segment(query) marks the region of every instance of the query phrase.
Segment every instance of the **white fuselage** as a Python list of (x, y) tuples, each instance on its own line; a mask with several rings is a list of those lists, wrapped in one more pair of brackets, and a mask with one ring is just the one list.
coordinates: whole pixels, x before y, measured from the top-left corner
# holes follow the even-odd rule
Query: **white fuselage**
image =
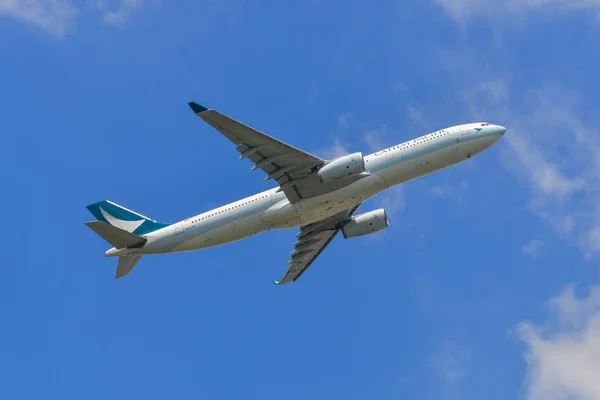
[(366, 171), (363, 178), (332, 192), (300, 200), (290, 204), (284, 193), (274, 188), (189, 218), (146, 235), (147, 243), (143, 248), (135, 249), (108, 250), (106, 255), (111, 256), (131, 254), (152, 254), (185, 251), (206, 248), (236, 241), (267, 230), (302, 226), (316, 222), (357, 205), (388, 188), (459, 163), (488, 148), (504, 134), (504, 128), (489, 124), (478, 123), (456, 126), (441, 130), (365, 156)]

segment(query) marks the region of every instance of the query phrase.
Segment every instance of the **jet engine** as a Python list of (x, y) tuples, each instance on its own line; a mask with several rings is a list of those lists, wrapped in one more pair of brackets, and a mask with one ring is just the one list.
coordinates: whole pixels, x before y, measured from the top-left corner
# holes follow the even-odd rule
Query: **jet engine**
[(376, 210), (361, 214), (351, 217), (351, 220), (341, 228), (344, 238), (350, 238), (370, 234), (384, 229), (390, 226), (384, 209), (378, 209)]
[(358, 152), (340, 157), (334, 160), (320, 169), (317, 173), (322, 182), (327, 182), (347, 178), (361, 173), (366, 170), (365, 163), (361, 152)]

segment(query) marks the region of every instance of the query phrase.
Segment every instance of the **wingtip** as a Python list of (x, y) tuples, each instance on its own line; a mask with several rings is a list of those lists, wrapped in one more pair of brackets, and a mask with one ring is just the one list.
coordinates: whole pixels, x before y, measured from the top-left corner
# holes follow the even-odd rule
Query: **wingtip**
[(190, 107), (196, 114), (201, 113), (208, 110), (207, 108), (198, 104), (194, 102), (189, 102), (188, 104)]
[(272, 282), (276, 285), (279, 285), (280, 283), (280, 281), (275, 280)]

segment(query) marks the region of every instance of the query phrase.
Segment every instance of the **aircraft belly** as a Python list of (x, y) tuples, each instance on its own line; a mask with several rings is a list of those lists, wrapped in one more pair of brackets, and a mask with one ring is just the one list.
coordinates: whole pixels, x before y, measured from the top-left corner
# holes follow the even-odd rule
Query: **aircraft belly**
[(285, 199), (276, 204), (262, 214), (262, 219), (276, 229), (281, 228), (296, 227), (321, 220), (353, 207), (363, 202), (386, 188), (386, 182), (377, 174), (370, 174), (370, 175), (356, 181), (344, 187), (329, 193), (304, 199), (292, 204)]
[(469, 153), (480, 146), (471, 142), (466, 143), (459, 143), (421, 156), (398, 164), (392, 167), (379, 171), (378, 174), (382, 176), (390, 186), (397, 185), (446, 168), (466, 160)]
[(429, 160), (436, 160), (436, 156), (438, 157), (441, 155), (435, 153), (423, 155), (423, 156), (406, 161), (385, 169), (378, 172), (387, 183), (391, 186), (409, 181), (425, 174), (426, 172), (423, 168), (419, 168), (419, 165), (429, 165)]
[(460, 153), (461, 158), (460, 161), (463, 161), (481, 152), (486, 149), (495, 142), (494, 138), (488, 137), (479, 138), (460, 144), (462, 145)]
[(257, 214), (238, 221), (235, 230), (227, 232), (229, 233), (214, 238), (208, 247), (211, 247), (236, 241), (270, 229), (269, 225), (264, 223), (260, 218), (260, 214)]
[(259, 213), (246, 217), (228, 224), (223, 225), (194, 237), (187, 241), (177, 246), (173, 251), (186, 251), (212, 247), (236, 241), (269, 229), (270, 227), (261, 220)]
[(284, 198), (273, 205), (263, 212), (260, 217), (263, 222), (274, 228), (281, 228), (297, 226), (296, 224), (300, 222), (300, 210), (297, 203), (291, 204), (287, 198)]

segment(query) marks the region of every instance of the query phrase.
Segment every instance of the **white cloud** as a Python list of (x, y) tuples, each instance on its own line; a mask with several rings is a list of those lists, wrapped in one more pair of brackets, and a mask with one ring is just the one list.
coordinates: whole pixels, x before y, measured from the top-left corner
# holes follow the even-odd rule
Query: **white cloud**
[(353, 113), (345, 113), (341, 115), (340, 115), (338, 119), (338, 124), (341, 130), (342, 129), (346, 129), (357, 123), (357, 122), (352, 114)]
[(388, 217), (392, 217), (399, 212), (403, 211), (406, 206), (406, 199), (403, 187), (401, 186), (395, 186), (388, 189), (377, 197), (377, 202), (378, 206), (385, 209)]
[(142, 0), (122, 0), (119, 5), (116, 9), (110, 7), (105, 0), (97, 0), (96, 3), (97, 7), (103, 12), (103, 20), (108, 24), (119, 26), (121, 26), (129, 20), (132, 13), (142, 5)]
[(521, 165), (521, 171), (526, 171), (528, 178), (533, 185), (544, 194), (560, 197), (566, 196), (583, 187), (586, 182), (582, 179), (577, 177), (569, 178), (550, 162), (539, 147), (527, 139), (525, 135), (520, 136), (518, 131), (515, 135), (507, 136), (507, 141), (513, 150)]
[(51, 33), (58, 35), (64, 35), (69, 30), (71, 22), (74, 18), (76, 14), (76, 10), (68, 0), (0, 0), (0, 14), (12, 17), (37, 26)]
[(370, 151), (374, 152), (382, 149), (386, 146), (383, 145), (382, 139), (383, 131), (381, 130), (371, 130), (365, 134), (364, 139)]
[(525, 357), (528, 366), (527, 389), (527, 399), (532, 400), (558, 400), (569, 399), (596, 400), (600, 398), (600, 287), (593, 287), (586, 298), (576, 298), (573, 288), (568, 288), (560, 297), (550, 300), (550, 322), (544, 326), (537, 326), (530, 322), (522, 322), (519, 327), (520, 336), (527, 346)]
[(457, 186), (453, 186), (448, 184), (444, 184), (436, 186), (431, 189), (431, 193), (434, 197), (441, 198), (448, 198), (453, 199), (458, 202), (462, 202), (463, 197), (469, 188), (468, 182), (462, 180)]
[[(577, 246), (588, 256), (600, 250), (600, 238), (597, 233), (600, 228), (600, 204), (597, 200), (600, 193), (600, 154), (597, 142), (600, 138), (599, 133), (583, 126), (583, 122), (573, 115), (569, 106), (549, 107), (540, 103), (537, 116), (533, 118), (529, 128), (514, 132), (514, 137), (507, 137), (508, 143), (514, 152), (513, 160), (520, 176), (526, 175), (531, 184), (533, 197), (530, 207), (541, 218), (551, 223), (556, 232), (560, 234), (573, 236)], [(543, 137), (536, 139), (536, 135), (529, 132), (546, 132)]]
[[(594, 107), (587, 101), (580, 101), (579, 96), (563, 86), (555, 83), (545, 83), (542, 87), (526, 88), (511, 85), (509, 80), (497, 78), (501, 76), (511, 77), (513, 73), (493, 63), (487, 68), (481, 68), (470, 63), (468, 55), (459, 47), (441, 49), (438, 55), (442, 67), (452, 73), (459, 90), (456, 95), (464, 104), (467, 114), (462, 118), (474, 121), (486, 120), (506, 126), (508, 130), (496, 149), (503, 157), (505, 167), (522, 183), (526, 183), (530, 193), (528, 208), (534, 215), (550, 225), (558, 236), (580, 249), (586, 258), (597, 256), (600, 252), (600, 159), (600, 121)], [(438, 192), (443, 193), (443, 188), (437, 188)], [(549, 78), (541, 81), (550, 82)]]
[(424, 128), (428, 129), (430, 126), (425, 116), (425, 109), (420, 103), (414, 102), (407, 107), (407, 112), (411, 121), (415, 124)]
[[(28, 23), (33, 24), (53, 34), (61, 36), (73, 31), (77, 15), (81, 14), (81, 10), (68, 0), (0, 0), (0, 15), (12, 17)], [(109, 5), (107, 0), (90, 0), (87, 4), (89, 10), (93, 11), (92, 15), (97, 16), (97, 12), (101, 12), (103, 21), (108, 24), (121, 26), (130, 19), (131, 14), (142, 6), (142, 0), (120, 0), (116, 8)]]
[(332, 135), (333, 137), (333, 144), (329, 147), (318, 149), (314, 153), (326, 159), (332, 159), (352, 153), (349, 149), (351, 132), (356, 124), (356, 121), (351, 113), (346, 113), (339, 116), (338, 121), (338, 127)]
[(323, 157), (327, 159), (332, 159), (346, 155), (350, 153), (348, 149), (342, 144), (338, 138), (334, 138), (334, 143), (329, 147), (318, 151), (317, 153)]
[(465, 348), (458, 342), (453, 340), (443, 339), (438, 349), (429, 356), (427, 363), (434, 373), (437, 378), (445, 385), (445, 389), (456, 384), (467, 376), (468, 353)]
[(463, 21), (475, 15), (481, 15), (492, 16), (504, 13), (520, 13), (532, 11), (546, 11), (550, 12), (580, 10), (591, 10), (600, 11), (600, 0), (433, 0), (448, 12), (452, 18), (458, 21)]
[(591, 119), (595, 114), (586, 108), (587, 104), (579, 104), (575, 95), (565, 88), (552, 85), (520, 93), (514, 97), (510, 96), (509, 85), (505, 83), (484, 81), (484, 84), (475, 84), (472, 89), (463, 91), (463, 98), (469, 108), (474, 119), (489, 118), (507, 126), (508, 131), (503, 140), (508, 146), (504, 147), (504, 164), (518, 179), (529, 184), (531, 196), (529, 207), (533, 214), (549, 224), (559, 236), (567, 239), (574, 245), (581, 249), (587, 258), (600, 252), (600, 195), (600, 131), (593, 129), (600, 121), (582, 119), (585, 114)]
[[(352, 153), (347, 147), (354, 147), (352, 143), (362, 142), (360, 148), (353, 151), (362, 151), (364, 155), (382, 149), (386, 147), (385, 140), (390, 134), (387, 125), (381, 124), (376, 126), (364, 123), (357, 120), (352, 113), (344, 113), (338, 119), (338, 126), (334, 135), (334, 145), (317, 153), (327, 158), (333, 158)], [(398, 137), (397, 142), (402, 141)], [(366, 143), (367, 148), (363, 148)]]
[(523, 253), (534, 256), (538, 254), (539, 254), (540, 251), (543, 244), (540, 240), (534, 239), (532, 239), (532, 240), (521, 248)]
[(503, 82), (499, 81), (487, 81), (480, 83), (477, 89), (478, 92), (483, 93), (497, 101), (507, 100), (509, 94), (507, 85)]

